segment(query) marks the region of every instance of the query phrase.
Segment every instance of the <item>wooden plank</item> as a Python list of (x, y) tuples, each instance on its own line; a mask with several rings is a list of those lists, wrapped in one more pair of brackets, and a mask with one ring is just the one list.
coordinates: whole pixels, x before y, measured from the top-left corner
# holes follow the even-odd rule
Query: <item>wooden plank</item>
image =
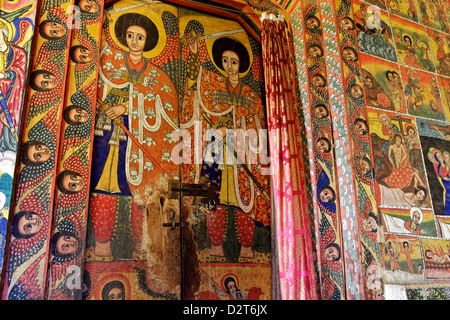
[[(67, 68), (68, 49), (70, 45), (71, 31), (67, 23), (69, 17), (72, 13), (67, 9), (74, 3), (70, 1), (45, 1), (40, 3), (36, 20), (37, 28), (33, 58), (30, 67), (29, 85), (27, 89), (27, 101), (21, 153), (23, 155), (18, 171), (12, 226), (2, 295), (3, 300), (39, 300), (44, 299), (48, 263), (51, 228), (53, 221), (52, 216), (54, 205), (54, 190), (56, 183), (56, 161), (59, 150), (59, 135), (61, 128), (61, 116), (65, 93), (65, 84)], [(32, 219), (34, 224), (25, 229), (21, 228), (24, 219)]]
[(96, 107), (97, 85), (101, 31), (103, 12), (103, 0), (92, 0), (92, 2), (80, 1), (75, 1), (73, 20), (75, 24), (72, 33), (71, 48), (69, 52), (69, 65), (66, 85), (67, 89), (62, 118), (60, 148), (58, 163), (56, 189), (56, 204), (54, 210), (54, 220), (50, 250), (50, 267), (48, 273), (47, 300), (81, 300), (82, 294), (82, 272), (83, 268), (89, 198), (88, 197), (93, 134), (93, 127)]

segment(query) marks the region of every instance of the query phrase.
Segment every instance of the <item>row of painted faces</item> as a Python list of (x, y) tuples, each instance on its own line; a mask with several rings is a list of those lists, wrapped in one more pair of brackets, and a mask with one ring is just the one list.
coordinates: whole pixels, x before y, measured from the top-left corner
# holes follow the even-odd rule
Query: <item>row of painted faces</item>
[[(29, 211), (22, 211), (14, 214), (11, 231), (12, 235), (16, 238), (29, 238), (37, 234), (42, 228), (44, 224), (44, 220), (39, 214)], [(26, 142), (22, 145), (21, 154), (21, 159), (23, 164), (29, 166), (36, 166), (46, 162), (51, 158), (51, 152), (49, 147), (37, 141), (31, 140)], [(64, 193), (76, 193), (82, 190), (85, 185), (84, 181), (78, 173), (66, 170), (59, 174), (57, 180), (57, 185), (60, 191)], [(50, 72), (43, 70), (38, 70), (31, 73), (30, 78), (30, 87), (36, 91), (49, 91), (57, 87), (59, 84), (56, 77)], [(45, 20), (39, 26), (40, 35), (45, 39), (50, 40), (54, 40), (63, 37), (66, 33), (66, 28), (57, 22)], [(65, 121), (70, 125), (78, 125), (87, 122), (89, 118), (87, 111), (77, 106), (72, 105), (65, 108), (63, 115)], [(92, 53), (86, 48), (82, 46), (73, 46), (70, 51), (71, 60), (76, 63), (86, 63), (92, 61), (94, 57)], [(61, 254), (66, 254), (76, 252), (79, 242), (75, 239), (70, 239), (61, 237), (53, 240), (56, 242), (66, 242), (54, 247), (61, 248)], [(77, 4), (81, 12), (94, 13), (99, 12), (99, 7), (97, 3), (92, 0), (80, 0)]]

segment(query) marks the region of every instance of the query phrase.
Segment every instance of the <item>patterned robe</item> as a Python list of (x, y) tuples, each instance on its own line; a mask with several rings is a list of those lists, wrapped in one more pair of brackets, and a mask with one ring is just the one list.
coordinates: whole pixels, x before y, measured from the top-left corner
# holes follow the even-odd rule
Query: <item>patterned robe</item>
[[(236, 222), (238, 236), (242, 245), (249, 247), (252, 243), (255, 224), (266, 226), (270, 224), (270, 204), (246, 171), (233, 154), (234, 149), (267, 194), (269, 194), (269, 177), (261, 174), (261, 154), (258, 154), (258, 161), (249, 161), (249, 154), (255, 155), (261, 149), (265, 154), (268, 141), (251, 141), (246, 143), (237, 135), (235, 139), (228, 134), (221, 143), (210, 152), (206, 149), (205, 156), (201, 164), (192, 157), (192, 164), (183, 164), (183, 181), (198, 182), (201, 177), (205, 177), (215, 187), (221, 203), (214, 212), (207, 212), (207, 223), (210, 240), (215, 246), (222, 243), (227, 225), (226, 217), (227, 211), (225, 206), (234, 208), (236, 215)], [(224, 127), (235, 130), (265, 129), (266, 125), (264, 107), (260, 99), (255, 93), (252, 88), (240, 81), (237, 87), (233, 88), (228, 79), (219, 74), (200, 68), (196, 82), (192, 85), (188, 84), (185, 89), (183, 108), (185, 127), (194, 132), (192, 121), (196, 119), (201, 121), (201, 129), (204, 135), (208, 128), (217, 128)], [(213, 155), (217, 159), (223, 155), (223, 163), (211, 161)], [(210, 119), (210, 125), (205, 119)]]
[[(96, 239), (102, 242), (110, 240), (114, 229), (114, 218), (117, 212), (123, 212), (123, 205), (128, 212), (131, 205), (132, 215), (132, 225), (138, 227), (133, 218), (135, 213), (142, 209), (147, 203), (145, 187), (154, 187), (161, 174), (138, 145), (129, 138), (126, 133), (119, 125), (121, 121), (147, 151), (154, 157), (167, 173), (178, 173), (178, 166), (172, 162), (170, 152), (172, 139), (166, 139), (177, 126), (178, 118), (177, 110), (178, 102), (177, 92), (172, 82), (165, 73), (145, 58), (135, 66), (129, 57), (129, 53), (108, 47), (102, 50), (101, 62), (99, 96), (104, 103), (109, 106), (125, 105), (127, 111), (120, 118), (113, 121), (105, 115), (105, 109), (98, 110), (95, 125), (91, 188), (91, 208), (94, 233)], [(110, 201), (110, 197), (116, 197), (119, 201)]]

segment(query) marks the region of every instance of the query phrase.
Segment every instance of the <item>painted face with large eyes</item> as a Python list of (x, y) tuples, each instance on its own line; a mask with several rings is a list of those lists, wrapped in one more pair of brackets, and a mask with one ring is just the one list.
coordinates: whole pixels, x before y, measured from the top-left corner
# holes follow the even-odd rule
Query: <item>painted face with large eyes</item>
[(354, 127), (355, 132), (359, 134), (360, 135), (364, 135), (368, 133), (368, 128), (365, 122), (361, 120), (355, 122)]
[(91, 13), (96, 13), (99, 11), (99, 7), (95, 1), (91, 0), (80, 0), (78, 4), (81, 10), (81, 11)]
[(78, 47), (74, 52), (74, 58), (76, 62), (81, 63), (86, 63), (91, 62), (94, 58), (93, 54), (87, 49), (82, 47)]
[(83, 179), (80, 175), (76, 174), (67, 174), (63, 179), (62, 184), (63, 182), (63, 188), (69, 191), (73, 192), (77, 192), (81, 191), (84, 187), (85, 184)]
[(62, 254), (74, 254), (78, 249), (78, 240), (74, 237), (66, 235), (59, 238), (56, 243), (56, 250)]
[(340, 23), (340, 27), (345, 30), (349, 30), (354, 28), (354, 26), (353, 22), (350, 18), (346, 17), (342, 19)]
[(314, 58), (323, 56), (323, 51), (321, 47), (317, 45), (313, 45), (309, 47), (308, 50), (309, 55)]
[(240, 62), (239, 57), (234, 51), (226, 50), (228, 51), (223, 52), (222, 57), (222, 64), (223, 68), (228, 74), (229, 75), (235, 75), (239, 73)]
[(139, 26), (131, 26), (127, 28), (126, 37), (127, 45), (131, 52), (142, 52), (145, 46), (147, 37), (147, 33), (145, 29)]
[(322, 202), (329, 203), (327, 202), (332, 202), (334, 196), (330, 188), (325, 188), (320, 192), (319, 196)]
[(312, 85), (316, 87), (324, 87), (326, 86), (326, 82), (325, 82), (324, 78), (319, 75), (316, 75), (312, 77), (311, 80)]
[(43, 72), (45, 73), (41, 73), (37, 74), (34, 80), (35, 85), (41, 90), (44, 91), (49, 91), (57, 87), (58, 85), (58, 81), (54, 75), (48, 72)]
[(37, 163), (42, 163), (46, 161), (50, 158), (51, 154), (50, 150), (46, 145), (42, 144), (36, 144), (38, 145), (33, 145), (28, 149), (27, 154), (28, 159), (32, 162)]
[(61, 24), (57, 22), (48, 22), (50, 23), (46, 23), (42, 26), (44, 34), (51, 38), (59, 38), (63, 37), (66, 33), (66, 31), (65, 27)]
[(362, 88), (358, 85), (353, 85), (350, 90), (351, 96), (356, 99), (362, 98), (363, 97), (363, 93)]
[(324, 254), (324, 258), (329, 261), (334, 261), (338, 259), (339, 257), (339, 252), (337, 248), (333, 246), (329, 246), (331, 247), (326, 248)]
[(404, 39), (403, 39), (406, 46), (409, 47), (412, 45), (412, 40), (408, 37), (404, 37)]
[(416, 197), (418, 201), (424, 201), (426, 197), (426, 195), (425, 191), (421, 190), (420, 190), (416, 193)]
[(359, 164), (359, 168), (360, 172), (364, 175), (368, 174), (371, 170), (371, 164), (366, 160), (362, 160)]
[(322, 153), (329, 152), (330, 146), (329, 141), (326, 139), (319, 139), (316, 143), (316, 147), (318, 151)]
[(227, 285), (227, 289), (229, 290), (230, 294), (235, 295), (237, 290), (236, 287), (236, 283), (232, 281), (229, 281)]
[(348, 61), (355, 61), (357, 60), (357, 56), (353, 50), (349, 48), (344, 48), (342, 52), (343, 54), (343, 58)]
[(313, 17), (306, 19), (306, 26), (311, 29), (319, 28), (320, 24), (317, 18)]
[(373, 86), (373, 82), (372, 78), (368, 77), (367, 76), (364, 80), (365, 87), (366, 85), (368, 88), (372, 88)]
[(77, 123), (83, 123), (87, 122), (89, 118), (89, 114), (86, 111), (79, 107), (75, 108), (74, 108), (69, 111), (69, 118), (72, 122)]
[(128, 27), (126, 36), (128, 49), (129, 48), (131, 52), (140, 52), (144, 51), (145, 45), (147, 38), (147, 32), (144, 28), (137, 26), (131, 26), (129, 27)]
[(371, 217), (366, 218), (368, 219), (363, 220), (363, 227), (365, 231), (373, 232), (376, 231), (377, 227), (376, 221)]
[(416, 211), (413, 213), (412, 220), (413, 221), (415, 225), (419, 225), (420, 224), (420, 220), (421, 216), (419, 212), (417, 211)]
[(328, 116), (328, 111), (324, 106), (320, 105), (319, 105), (314, 108), (314, 112), (315, 116), (321, 119), (322, 119)]
[(39, 215), (34, 213), (25, 213), (20, 219), (18, 223), (18, 230), (20, 234), (25, 235), (33, 235), (39, 232), (41, 229), (43, 225), (43, 221)]

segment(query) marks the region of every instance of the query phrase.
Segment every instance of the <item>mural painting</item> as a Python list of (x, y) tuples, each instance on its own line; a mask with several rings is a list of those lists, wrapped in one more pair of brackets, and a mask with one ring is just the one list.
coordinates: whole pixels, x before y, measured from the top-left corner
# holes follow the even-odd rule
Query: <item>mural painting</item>
[[(1, 238), (0, 246), (9, 241), (2, 299), (76, 299), (117, 300), (170, 299), (259, 300), (272, 298), (272, 213), (270, 209), (270, 161), (268, 154), (261, 49), (259, 42), (236, 21), (165, 3), (119, 1), (105, 7), (101, 0), (43, 1), (40, 8), (23, 2), (17, 11), (5, 5), (0, 16), (0, 91), (3, 95), (0, 150), (8, 171), (0, 174), (0, 229), (5, 233), (11, 201), (10, 238)], [(442, 283), (450, 280), (450, 191), (449, 187), (450, 157), (450, 98), (448, 1), (416, 0), (361, 1), (323, 0), (316, 4), (301, 4), (291, 16), (295, 38), (300, 87), (310, 154), (312, 211), (315, 222), (317, 263), (322, 299), (384, 299), (385, 284), (406, 284), (408, 299), (445, 299), (450, 292)], [(28, 59), (36, 9), (38, 30), (34, 56)], [(19, 146), (16, 193), (12, 194), (14, 160)], [(29, 89), (24, 92), (25, 80), (30, 59)], [(21, 101), (26, 101), (22, 119), (25, 130), (21, 133)]]
[(445, 120), (448, 115), (448, 108), (444, 108), (443, 100), (441, 94), (437, 75), (407, 67), (401, 66), (400, 68), (404, 86), (405, 87), (404, 96), (406, 102), (407, 110), (409, 114), (432, 119)]
[(385, 232), (395, 233), (410, 234), (437, 237), (437, 234), (433, 211), (430, 209), (423, 209), (418, 207), (402, 208), (380, 207), (380, 214), (385, 227)]
[(388, 13), (375, 6), (370, 6), (363, 2), (359, 1), (352, 1), (354, 15), (353, 19), (349, 18), (342, 21), (342, 27), (348, 29), (356, 29), (359, 51), (392, 61), (397, 63), (397, 58), (395, 52), (394, 42), (392, 30), (389, 24), (389, 17)]
[(385, 112), (380, 112), (373, 110), (369, 110), (369, 122), (370, 126), (374, 168), (376, 173), (375, 180), (377, 184), (378, 194), (378, 204), (383, 207), (383, 205), (401, 207), (430, 207), (430, 199), (420, 147), (420, 143), (415, 124), (414, 119)]
[(401, 112), (406, 113), (406, 105), (404, 99), (404, 89), (398, 65), (385, 60), (361, 53), (359, 57), (361, 61), (361, 70), (364, 83), (364, 93), (366, 100), (367, 106), (392, 111)]
[(440, 122), (434, 121), (418, 120), (421, 145), (430, 188), (434, 211), (436, 215), (450, 215), (450, 204), (448, 201), (449, 196), (447, 193), (447, 178), (446, 169), (449, 156), (450, 144), (447, 138), (448, 125)]
[(446, 114), (446, 119), (450, 119), (450, 110), (449, 106), (450, 98), (450, 78), (448, 78), (444, 76), (437, 75), (436, 78), (438, 79), (438, 83), (440, 91), (440, 96), (442, 100), (443, 108), (445, 116)]
[(436, 219), (438, 231), (438, 235), (440, 238), (449, 239), (450, 239), (450, 217), (442, 216), (436, 216)]
[(449, 255), (450, 245), (450, 241), (441, 239), (434, 239), (422, 238), (422, 248), (424, 259), (424, 263), (426, 274), (428, 280), (450, 280), (450, 259)]
[(27, 90), (27, 103), (23, 117), (25, 128), (21, 138), (21, 150), (20, 163), (17, 172), (14, 210), (12, 214), (11, 233), (5, 268), (6, 270), (2, 298), (6, 300), (41, 299), (45, 297), (48, 260), (47, 248), (50, 242), (53, 213), (53, 203), (55, 184), (56, 159), (58, 154), (60, 123), (60, 112), (64, 103), (67, 57), (71, 31), (67, 22), (70, 3), (62, 1), (43, 1), (37, 9), (36, 24), (40, 27), (35, 45), (33, 57), (30, 61), (30, 72)]
[(409, 300), (446, 300), (450, 299), (450, 291), (448, 287), (444, 286), (437, 286), (434, 284), (430, 284), (426, 285), (417, 286), (413, 285), (409, 285), (405, 286), (407, 298)]
[(413, 21), (419, 22), (417, 11), (414, 0), (387, 0), (387, 4), (390, 13)]
[(103, 6), (103, 1), (91, 0), (77, 0), (74, 7), (76, 16), (72, 31), (71, 46), (69, 50), (69, 65), (67, 73), (67, 82), (66, 99), (63, 107), (61, 128), (63, 132), (60, 145), (56, 185), (58, 190), (50, 247), (51, 266), (48, 273), (47, 300), (69, 299), (80, 300), (82, 296), (81, 278), (84, 260), (84, 252), (86, 236), (91, 147), (92, 143), (93, 123), (96, 106), (96, 87), (99, 47)]
[[(322, 28), (315, 33), (324, 32), (323, 53), (315, 47), (308, 53), (308, 42), (297, 44), (305, 47), (306, 59), (297, 58), (299, 72), (310, 66), (307, 58), (312, 55), (325, 56), (331, 104), (330, 114), (336, 148), (336, 167), (339, 174), (339, 198), (335, 203), (348, 201), (345, 213), (341, 213), (341, 225), (348, 226), (355, 208), (359, 214), (357, 220), (358, 236), (343, 227), (342, 238), (344, 256), (360, 257), (365, 280), (362, 280), (358, 267), (344, 259), (344, 269), (352, 268), (352, 274), (346, 273), (346, 298), (357, 299), (361, 296), (383, 299), (383, 284), (410, 284), (409, 289), (415, 290), (431, 280), (445, 281), (448, 277), (447, 267), (427, 264), (424, 247), (436, 241), (434, 252), (443, 259), (446, 252), (445, 241), (449, 237), (448, 229), (449, 221), (444, 208), (446, 193), (446, 158), (450, 84), (446, 70), (446, 56), (448, 52), (448, 1), (407, 1), (401, 0), (378, 4), (373, 1), (320, 1), (318, 23)], [(309, 93), (301, 98), (309, 103), (303, 113), (313, 119), (313, 101), (310, 97), (314, 89), (305, 86), (306, 77), (299, 76), (299, 86)], [(308, 33), (306, 18), (303, 31), (297, 25), (298, 15), (293, 22), (297, 34)], [(308, 141), (310, 153), (314, 145), (312, 135)], [(313, 182), (313, 190), (320, 187), (317, 178)], [(338, 42), (334, 36), (333, 26), (337, 26)], [(341, 59), (336, 59), (334, 54), (338, 49)], [(345, 104), (338, 99), (344, 94), (346, 99)], [(349, 167), (349, 153), (354, 161)], [(318, 242), (323, 234), (317, 233)], [(350, 171), (353, 179), (347, 180)], [(425, 11), (429, 16), (423, 20)], [(345, 140), (350, 136), (350, 144)], [(352, 246), (346, 246), (351, 240)]]
[[(267, 282), (251, 282), (252, 278), (264, 275), (269, 278), (271, 258), (270, 230), (271, 220), (267, 150), (266, 119), (263, 94), (261, 49), (258, 43), (245, 32), (239, 24), (207, 16), (195, 11), (180, 10), (180, 28), (183, 32), (181, 53), (186, 72), (182, 78), (183, 97), (181, 126), (184, 130), (183, 141), (185, 147), (182, 152), (181, 183), (187, 185), (199, 184), (209, 189), (210, 195), (206, 203), (198, 197), (184, 197), (183, 205), (196, 245), (200, 276), (199, 292), (215, 292), (222, 299), (236, 300), (260, 297), (254, 291), (262, 291), (266, 297), (272, 289)], [(234, 285), (241, 293), (237, 297), (234, 293), (220, 294), (217, 290), (228, 291), (222, 275), (227, 268), (232, 272)], [(246, 275), (246, 268), (254, 270), (251, 278)], [(197, 294), (197, 299), (205, 299), (208, 295)], [(237, 288), (239, 282), (247, 285)], [(186, 135), (193, 138), (186, 141)]]
[(433, 62), (433, 59), (428, 40), (428, 36), (424, 27), (421, 25), (399, 17), (393, 16), (391, 18), (393, 36), (398, 56), (398, 62), (403, 65), (426, 71), (436, 72), (436, 68)]
[[(234, 285), (241, 284), (239, 295), (231, 294), (232, 300), (271, 296), (270, 283), (246, 282), (248, 275), (240, 272), (247, 264), (254, 273), (269, 279), (271, 274), (271, 262), (269, 176), (264, 174), (263, 164), (267, 164), (267, 142), (261, 132), (266, 127), (263, 103), (261, 51), (258, 43), (247, 34), (239, 24), (164, 4), (153, 4), (150, 12), (148, 4), (120, 2), (105, 11), (104, 45), (101, 49), (97, 112), (95, 121), (90, 188), (90, 204), (85, 267), (85, 275), (91, 289), (84, 299), (94, 299), (106, 284), (106, 278), (115, 278), (132, 292), (127, 295), (141, 299), (205, 299), (203, 292), (218, 292), (227, 289), (220, 274), (231, 273)], [(239, 133), (259, 133), (244, 139), (234, 132)], [(195, 187), (199, 192), (196, 196), (185, 191)], [(230, 300), (229, 293), (216, 296)]]
[(422, 24), (444, 32), (449, 33), (449, 30), (446, 17), (445, 16), (445, 12), (443, 7), (439, 1), (425, 0), (416, 0), (416, 6), (418, 10), (419, 19)]
[[(345, 193), (354, 194), (352, 201), (348, 204), (355, 208), (355, 216), (351, 217), (355, 224), (348, 236), (346, 254), (361, 257), (361, 268), (356, 274), (353, 268), (357, 268), (353, 262), (346, 260), (352, 281), (347, 283), (349, 297), (353, 299), (384, 299), (384, 285), (381, 275), (382, 252), (379, 244), (381, 240), (379, 225), (379, 219), (377, 215), (374, 182), (374, 173), (370, 145), (369, 118), (366, 111), (366, 103), (364, 90), (365, 86), (359, 53), (362, 52), (391, 61), (397, 61), (390, 38), (390, 27), (385, 27), (381, 20), (375, 23), (362, 20), (367, 14), (366, 8), (372, 13), (375, 8), (366, 5), (344, 1), (336, 1), (334, 5), (335, 22), (338, 27), (339, 51), (342, 63), (342, 79), (341, 84), (345, 102), (336, 107), (344, 114), (345, 122), (334, 128), (340, 131), (340, 135), (345, 136), (346, 129), (349, 137), (349, 155), (342, 155), (336, 161), (342, 165), (342, 171), (351, 172), (351, 179), (343, 182), (347, 184)], [(386, 22), (384, 12), (377, 11), (370, 15), (370, 19), (377, 17)], [(383, 25), (380, 35), (368, 30)], [(377, 46), (385, 48), (383, 54), (374, 50)], [(351, 21), (358, 22), (358, 29), (352, 27)], [(346, 159), (351, 155), (351, 162)]]
[[(266, 300), (271, 299), (270, 292), (271, 282), (270, 273), (261, 272), (260, 266), (249, 264), (239, 266), (227, 265), (220, 265), (210, 268), (210, 264), (206, 264), (202, 266), (201, 291), (195, 294), (197, 300)], [(268, 291), (263, 288), (270, 288)]]
[[(169, 232), (170, 228), (164, 228), (163, 223), (171, 221), (169, 217), (178, 218), (179, 211), (177, 201), (168, 199), (168, 180), (178, 178), (178, 166), (171, 161), (170, 150), (172, 141), (164, 138), (178, 126), (178, 101), (177, 90), (174, 80), (177, 74), (169, 74), (170, 64), (177, 64), (178, 44), (178, 28), (177, 11), (175, 7), (159, 4), (150, 12), (148, 4), (137, 2), (119, 2), (105, 11), (103, 30), (97, 93), (98, 103), (95, 117), (90, 187), (88, 232), (86, 241), (85, 272), (91, 279), (90, 294), (84, 298), (93, 299), (102, 289), (100, 278), (108, 277), (112, 278), (123, 269), (129, 270), (122, 275), (132, 284), (130, 277), (139, 277), (148, 287), (131, 287), (133, 297), (140, 299), (163, 298), (173, 299), (179, 297), (180, 272), (179, 249), (179, 233)], [(122, 297), (130, 297), (130, 292), (125, 292)]]
[(443, 33), (432, 29), (427, 27), (427, 31), (431, 50), (434, 64), (435, 64), (437, 73), (446, 76), (450, 76), (450, 50), (449, 43), (448, 34)]
[(388, 283), (395, 283), (400, 277), (403, 282), (412, 283), (423, 282), (424, 280), (425, 271), (422, 258), (419, 237), (402, 236), (394, 234), (386, 234), (384, 244), (383, 257), (384, 255), (383, 264), (384, 262), (383, 270), (384, 268), (383, 275)]
[(3, 270), (3, 262), (7, 233), (7, 227), (12, 198), (15, 165), (21, 132), (24, 96), (32, 43), (31, 39), (33, 34), (36, 11), (36, 3), (29, 1), (16, 1), (16, 3), (2, 3), (0, 14), (0, 88), (1, 119), (0, 126), (0, 248), (0, 271)]

